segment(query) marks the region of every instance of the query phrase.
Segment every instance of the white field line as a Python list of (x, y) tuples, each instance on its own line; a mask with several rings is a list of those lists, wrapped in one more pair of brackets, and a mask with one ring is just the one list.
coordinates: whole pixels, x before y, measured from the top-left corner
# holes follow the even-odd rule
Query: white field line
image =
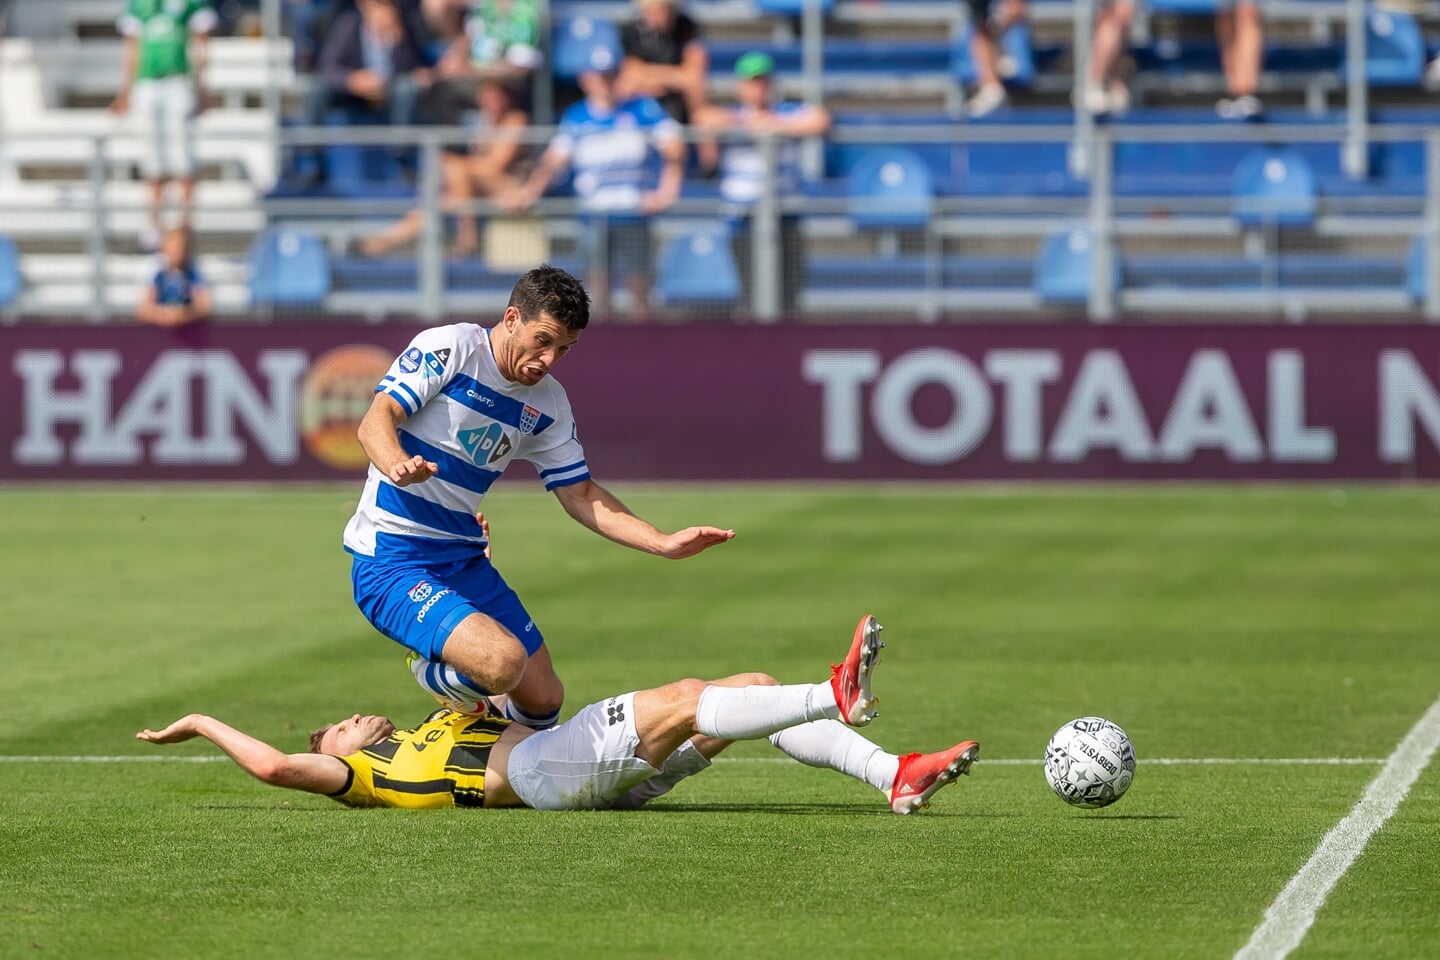
[(1303, 940), (1332, 889), (1360, 855), (1370, 839), (1396, 811), (1410, 789), (1440, 747), (1440, 699), (1436, 701), (1403, 738), (1351, 812), (1330, 830), (1307, 862), (1296, 873), (1267, 910), (1262, 922), (1234, 960), (1280, 960), (1294, 950)]
[[(1377, 758), (1322, 757), (1306, 758), (1247, 758), (1204, 757), (1200, 758), (1150, 758), (1141, 760), (1140, 765), (1182, 766), (1197, 765), (1328, 766), (1355, 766), (1378, 765), (1386, 761)], [(138, 755), (0, 755), (0, 762), (25, 763), (144, 763), (167, 762), (198, 763), (224, 761), (229, 757), (217, 755)], [(748, 764), (786, 764), (795, 762), (787, 757), (719, 757), (716, 762)], [(1012, 758), (986, 759), (982, 757), (979, 762), (987, 766), (1040, 766), (1043, 761), (1039, 759)]]

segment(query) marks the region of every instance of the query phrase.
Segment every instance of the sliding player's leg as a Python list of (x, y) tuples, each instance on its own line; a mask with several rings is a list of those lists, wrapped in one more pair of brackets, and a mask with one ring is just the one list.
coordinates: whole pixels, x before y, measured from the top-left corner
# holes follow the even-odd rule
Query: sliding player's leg
[(896, 755), (887, 752), (849, 727), (832, 720), (820, 720), (791, 727), (771, 735), (769, 741), (789, 757), (807, 765), (834, 770), (871, 785), (888, 796), (892, 808), (896, 813), (907, 814), (927, 805), (935, 793), (969, 771), (979, 752), (979, 743), (967, 740), (936, 753)]

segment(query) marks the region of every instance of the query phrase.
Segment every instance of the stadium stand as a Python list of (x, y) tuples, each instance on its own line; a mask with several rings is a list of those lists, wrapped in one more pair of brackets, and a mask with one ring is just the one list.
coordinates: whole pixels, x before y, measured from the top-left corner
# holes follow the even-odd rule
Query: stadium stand
[[(752, 49), (771, 54), (782, 94), (823, 99), (836, 118), (826, 142), (805, 145), (802, 179), (748, 214), (796, 221), (805, 269), (768, 272), (805, 278), (794, 302), (803, 315), (886, 312), (928, 318), (1083, 307), (1093, 315), (1200, 308), (1297, 317), (1366, 305), (1367, 312), (1411, 313), (1428, 303), (1423, 236), (1440, 233), (1440, 112), (1422, 85), (1440, 10), (1433, 2), (1363, 10), (1364, 85), (1352, 88), (1346, 0), (1277, 0), (1263, 4), (1267, 42), (1261, 88), (1268, 110), (1260, 122), (1221, 121), (1209, 105), (1224, 86), (1206, 0), (1159, 0), (1139, 14), (1129, 57), (1134, 106), (1125, 116), (1096, 120), (1069, 106), (1088, 40), (1079, 5), (1064, 0), (1033, 2), (1028, 23), (1006, 35), (1012, 103), (981, 122), (959, 121), (962, 84), (970, 80), (963, 5), (927, 0), (836, 0), (826, 6), (822, 37), (809, 36), (795, 2), (692, 0), (686, 10), (706, 27), (712, 96), (726, 99), (735, 60)], [(443, 216), (413, 249), (377, 261), (351, 255), (353, 240), (428, 196), (427, 153), (442, 133), (364, 127), (338, 112), (326, 121), (344, 140), (323, 145), (325, 181), (316, 182), (311, 149), (278, 149), (277, 143), (320, 136), (283, 122), (279, 105), (295, 108), (308, 81), (294, 71), (291, 41), (237, 36), (213, 39), (209, 85), (219, 101), (200, 118), (197, 147), (203, 166), (194, 232), (221, 314), (242, 311), (252, 299), (374, 314), (489, 308), (519, 271), (503, 251), (464, 260), (443, 260)], [(5, 94), (0, 142), (0, 229), (19, 246), (22, 312), (115, 312), (131, 301), (144, 187), (133, 173), (138, 148), (133, 133), (101, 109), (119, 75), (119, 44), (109, 27), (114, 4), (63, 0), (47, 29), (0, 43)], [(705, 226), (728, 218), (713, 183), (694, 170), (675, 209), (652, 222), (661, 264), (656, 294), (665, 304), (694, 303), (702, 314), (726, 299), (735, 313), (774, 316), (782, 297), (762, 284), (744, 283), (730, 247)], [(633, 15), (631, 4), (609, 0), (555, 0), (549, 73), (562, 85), (597, 45), (620, 51), (616, 23)], [(568, 184), (554, 187), (534, 223), (542, 253), (582, 268)], [(251, 254), (251, 239), (265, 229), (267, 257), (280, 236), (298, 236), (306, 257), (324, 256), (324, 292), (286, 300), (287, 261)], [(538, 149), (550, 131), (536, 127), (529, 142)], [(746, 256), (780, 255), (756, 242)], [(484, 220), (495, 208), (481, 201), (472, 208)]]

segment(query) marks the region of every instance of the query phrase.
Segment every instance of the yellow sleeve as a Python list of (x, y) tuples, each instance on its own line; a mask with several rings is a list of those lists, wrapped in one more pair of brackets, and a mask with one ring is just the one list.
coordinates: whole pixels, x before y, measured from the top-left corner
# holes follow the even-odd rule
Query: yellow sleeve
[(339, 758), (346, 765), (349, 771), (346, 784), (343, 789), (328, 796), (342, 804), (352, 807), (369, 807), (384, 806), (383, 802), (375, 795), (373, 783), (373, 764), (362, 752)]

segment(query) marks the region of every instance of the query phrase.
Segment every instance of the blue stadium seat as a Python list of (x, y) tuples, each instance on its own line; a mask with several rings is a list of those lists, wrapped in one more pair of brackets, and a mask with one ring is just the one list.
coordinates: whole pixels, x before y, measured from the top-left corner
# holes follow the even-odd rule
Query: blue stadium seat
[[(1001, 54), (1012, 58), (1016, 68), (1014, 74), (1006, 79), (1007, 86), (1028, 87), (1034, 80), (1036, 68), (1032, 47), (1032, 37), (1029, 21), (1023, 21), (1012, 26), (1001, 35)], [(963, 83), (972, 84), (976, 82), (976, 71), (971, 52), (972, 25), (957, 33), (951, 53), (951, 74)]]
[(1408, 294), (1415, 303), (1422, 303), (1426, 300), (1428, 246), (1427, 237), (1418, 235), (1412, 243), (1406, 261), (1406, 278), (1405, 285)]
[(261, 233), (251, 245), (248, 256), (251, 271), (250, 290), (252, 304), (293, 307), (320, 306), (331, 290), (331, 271), (328, 253), (322, 241), (314, 235), (296, 230), (277, 228)]
[(555, 77), (564, 80), (572, 80), (585, 70), (600, 65), (604, 58), (604, 53), (597, 55), (597, 50), (610, 54), (610, 63), (619, 64), (623, 54), (618, 27), (610, 20), (584, 15), (578, 15), (567, 19), (558, 24), (553, 32), (552, 45)]
[[(1052, 233), (1046, 237), (1036, 255), (1034, 274), (1034, 290), (1044, 302), (1063, 304), (1082, 304), (1088, 301), (1092, 286), (1094, 245), (1090, 230), (1083, 228), (1072, 228)], [(1120, 269), (1117, 257), (1113, 264), (1110, 281), (1112, 291), (1119, 288)]]
[(1367, 15), (1366, 46), (1366, 77), (1371, 86), (1414, 87), (1420, 84), (1427, 62), (1425, 43), (1418, 22), (1409, 14), (1371, 8)]
[(1151, 12), (1173, 13), (1183, 15), (1197, 15), (1212, 14), (1216, 12), (1220, 6), (1219, 0), (1149, 0), (1148, 6)]
[(658, 271), (657, 289), (667, 306), (724, 303), (732, 303), (739, 300), (741, 293), (740, 275), (732, 250), (729, 230), (725, 226), (717, 224), (676, 235), (668, 241), (661, 254)]
[(1309, 226), (1314, 222), (1317, 206), (1317, 192), (1315, 176), (1310, 165), (1297, 150), (1287, 149), (1258, 149), (1242, 157), (1235, 169), (1232, 184), (1233, 211), (1237, 221), (1246, 226)]
[(17, 250), (14, 245), (8, 238), (0, 237), (0, 307), (5, 307), (14, 301), (19, 295), (21, 284), (21, 277)]
[(807, 2), (818, 2), (822, 13), (828, 14), (833, 8), (835, 0), (755, 0), (756, 6), (762, 13), (789, 16), (797, 16), (802, 14)]
[(873, 227), (920, 227), (927, 223), (935, 193), (934, 178), (924, 160), (912, 151), (894, 147), (883, 147), (868, 151), (857, 159), (846, 180), (846, 192), (849, 216), (859, 225)]

